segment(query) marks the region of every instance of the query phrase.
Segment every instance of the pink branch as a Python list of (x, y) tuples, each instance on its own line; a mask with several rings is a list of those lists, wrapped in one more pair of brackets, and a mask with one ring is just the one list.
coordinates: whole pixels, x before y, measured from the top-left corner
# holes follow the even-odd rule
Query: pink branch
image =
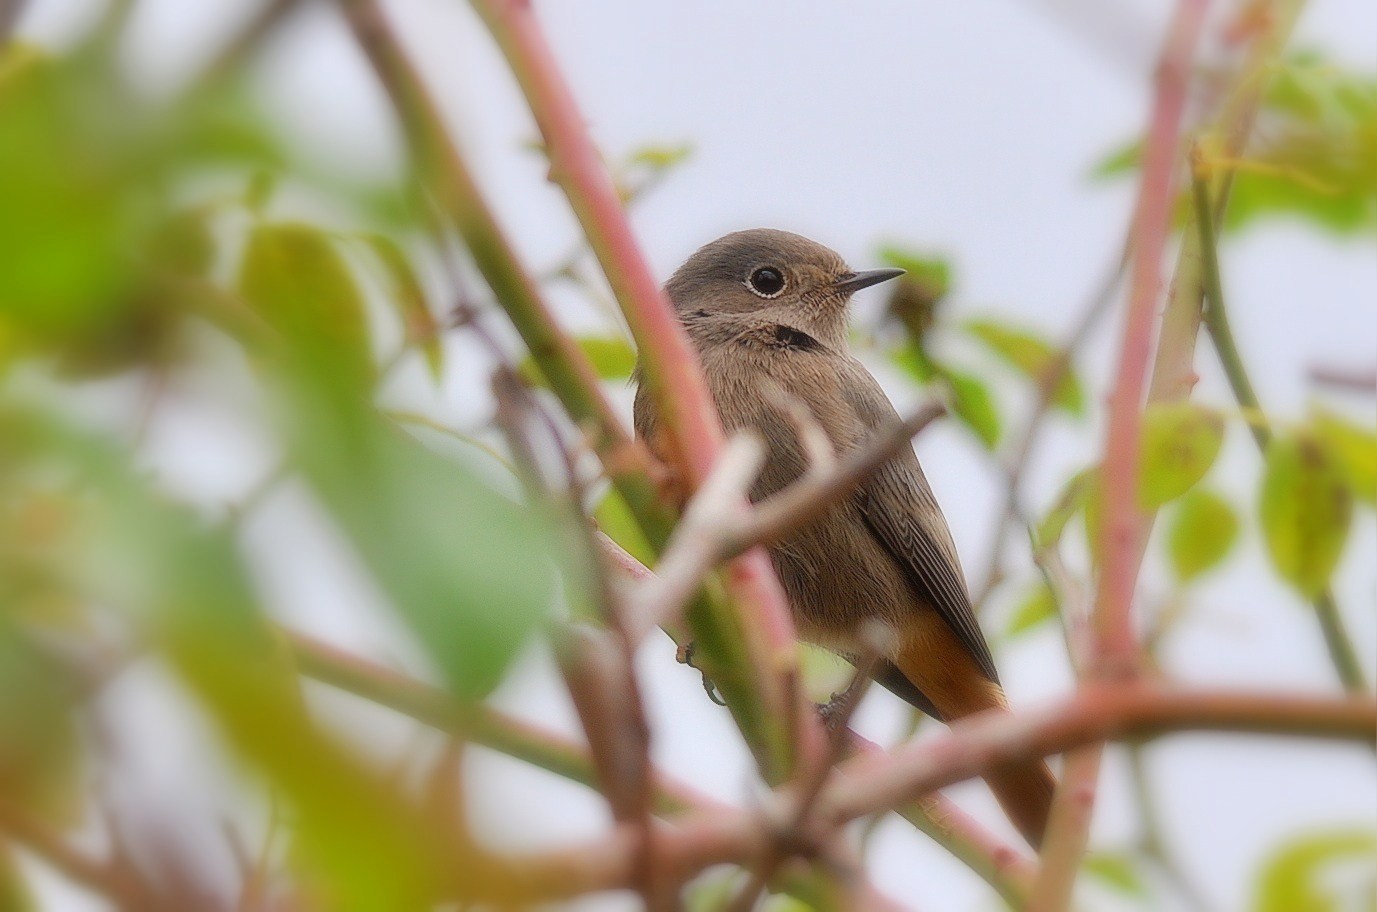
[[(696, 357), (686, 335), (641, 252), (624, 213), (613, 182), (589, 136), (577, 103), (567, 86), (528, 0), (474, 0), (474, 5), (499, 43), (523, 90), (544, 139), (551, 164), (551, 175), (563, 188), (616, 295), (640, 351), (647, 381), (659, 396), (679, 467), (694, 487), (706, 478), (720, 451), (724, 434)], [(756, 547), (728, 565), (727, 584), (743, 605), (740, 615), (750, 651), (760, 662), (766, 703), (780, 720), (792, 720), (796, 752), (815, 759), (825, 747), (823, 733), (792, 681), (796, 664), (796, 635), (786, 599), (764, 551)]]
[(1377, 737), (1377, 702), (1368, 697), (1327, 698), (1237, 691), (1171, 690), (1155, 686), (1133, 685), (1088, 685), (1068, 700), (1044, 710), (1017, 714), (987, 713), (956, 723), (945, 736), (899, 747), (888, 754), (863, 755), (841, 766), (843, 780), (832, 793), (832, 810), (839, 823), (871, 814), (922, 794), (972, 778), (997, 765), (1061, 753), (1084, 744), (1155, 737), (1171, 731), (1206, 730), (1343, 739), (1366, 743)]
[(1182, 119), (1191, 64), (1204, 16), (1206, 0), (1181, 0), (1173, 18), (1157, 74), (1157, 90), (1150, 121), (1141, 182), (1133, 223), (1131, 244), (1134, 254), (1131, 290), (1115, 387), (1111, 395), (1102, 487), (1104, 502), (1104, 559), (1097, 599), (1097, 673), (1108, 678), (1136, 674), (1138, 651), (1132, 616), (1132, 603), (1141, 557), (1139, 542), (1144, 519), (1137, 501), (1142, 408), (1161, 286), (1161, 262), (1170, 225)]

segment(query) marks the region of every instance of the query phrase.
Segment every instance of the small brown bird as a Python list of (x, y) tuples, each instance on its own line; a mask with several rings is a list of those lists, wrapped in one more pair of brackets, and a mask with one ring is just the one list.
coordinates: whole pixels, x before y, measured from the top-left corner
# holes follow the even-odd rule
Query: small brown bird
[[(790, 400), (805, 406), (840, 455), (852, 450), (899, 417), (876, 380), (848, 350), (848, 304), (853, 292), (902, 275), (898, 268), (855, 272), (834, 251), (793, 233), (761, 229), (732, 233), (700, 249), (672, 277), (665, 288), (701, 359), (709, 387), (727, 431), (755, 430), (767, 444), (767, 463), (749, 495), (761, 501), (797, 480), (808, 467), (806, 452), (788, 412)], [(839, 504), (769, 548), (802, 637), (851, 658), (861, 652), (857, 633), (864, 622), (878, 620), (894, 629), (897, 646), (880, 664), (876, 679), (900, 697), (938, 719), (949, 722), (983, 710), (1008, 710), (990, 650), (973, 613), (956, 549), (945, 520), (912, 450), (906, 448)], [(1040, 761), (997, 769), (985, 777), (1007, 814), (1033, 846), (1040, 844), (1055, 782), (1046, 764)], [(662, 458), (667, 452), (658, 431), (654, 404), (642, 384), (635, 401), (636, 430)]]

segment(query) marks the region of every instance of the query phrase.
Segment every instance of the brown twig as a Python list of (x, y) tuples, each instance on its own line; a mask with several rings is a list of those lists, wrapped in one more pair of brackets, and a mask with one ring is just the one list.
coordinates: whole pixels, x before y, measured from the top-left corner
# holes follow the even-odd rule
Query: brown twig
[(1096, 285), (1074, 328), (1037, 384), (1037, 397), (1029, 417), (1005, 461), (1004, 497), (995, 520), (986, 573), (972, 600), (979, 614), (1004, 577), (1004, 548), (1009, 527), (1017, 524), (1021, 514), (1022, 486), (1037, 440), (1055, 401), (1058, 389), (1070, 372), (1077, 354), (1102, 316), (1108, 312), (1125, 273), (1131, 254), (1130, 244), (1126, 241), (1120, 247), (1112, 267)]
[(0, 833), (26, 848), (69, 879), (112, 901), (118, 908), (131, 912), (161, 908), (155, 893), (128, 865), (94, 859), (72, 846), (44, 823), (6, 802), (0, 802)]
[(1070, 698), (1046, 709), (1015, 714), (980, 714), (954, 724), (946, 735), (893, 749), (887, 756), (863, 756), (842, 765), (845, 787), (832, 791), (832, 811), (839, 820), (850, 820), (891, 807), (904, 800), (977, 776), (995, 765), (1029, 760), (1088, 744), (1110, 740), (1146, 740), (1172, 732), (1199, 730), (1313, 737), (1365, 743), (1377, 736), (1377, 701), (1367, 697), (1315, 697), (1228, 690), (1175, 690), (1148, 684), (1088, 684)]

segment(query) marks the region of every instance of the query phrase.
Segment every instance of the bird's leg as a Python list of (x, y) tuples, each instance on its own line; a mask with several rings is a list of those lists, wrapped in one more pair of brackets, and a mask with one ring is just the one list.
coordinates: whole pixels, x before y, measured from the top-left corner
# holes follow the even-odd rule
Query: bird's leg
[(727, 706), (726, 700), (722, 699), (715, 686), (703, 670), (694, 664), (693, 658), (696, 646), (695, 642), (691, 640), (679, 645), (676, 654), (676, 660), (680, 663), (699, 671), (704, 689), (710, 700), (720, 706)]
[(829, 731), (835, 730), (851, 713), (851, 705), (868, 686), (869, 681), (864, 675), (856, 675), (844, 690), (832, 694), (828, 702), (817, 706), (817, 710), (822, 721)]

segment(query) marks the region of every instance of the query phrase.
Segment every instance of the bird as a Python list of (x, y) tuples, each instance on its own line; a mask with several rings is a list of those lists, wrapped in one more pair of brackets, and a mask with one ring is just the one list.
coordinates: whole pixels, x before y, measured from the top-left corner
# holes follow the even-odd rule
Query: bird
[[(712, 397), (727, 432), (756, 432), (763, 441), (767, 458), (748, 495), (756, 503), (783, 490), (810, 469), (807, 444), (801, 439), (796, 407), (802, 405), (839, 456), (857, 449), (878, 431), (901, 420), (877, 380), (853, 354), (848, 343), (849, 305), (853, 293), (904, 274), (900, 268), (853, 271), (834, 250), (797, 234), (776, 229), (752, 229), (729, 234), (700, 248), (669, 278), (664, 291), (698, 356)], [(1010, 711), (987, 640), (976, 619), (953, 537), (913, 449), (906, 446), (838, 503), (767, 548), (802, 638), (855, 661), (867, 648), (866, 627), (878, 622), (891, 629), (891, 645), (873, 667), (875, 680), (912, 705), (947, 724), (981, 711)], [(1033, 847), (1041, 845), (1056, 779), (1041, 759), (994, 768), (984, 777), (1009, 818)], [(654, 397), (644, 381), (638, 383), (633, 408), (635, 430), (657, 456), (668, 462), (668, 440)]]

